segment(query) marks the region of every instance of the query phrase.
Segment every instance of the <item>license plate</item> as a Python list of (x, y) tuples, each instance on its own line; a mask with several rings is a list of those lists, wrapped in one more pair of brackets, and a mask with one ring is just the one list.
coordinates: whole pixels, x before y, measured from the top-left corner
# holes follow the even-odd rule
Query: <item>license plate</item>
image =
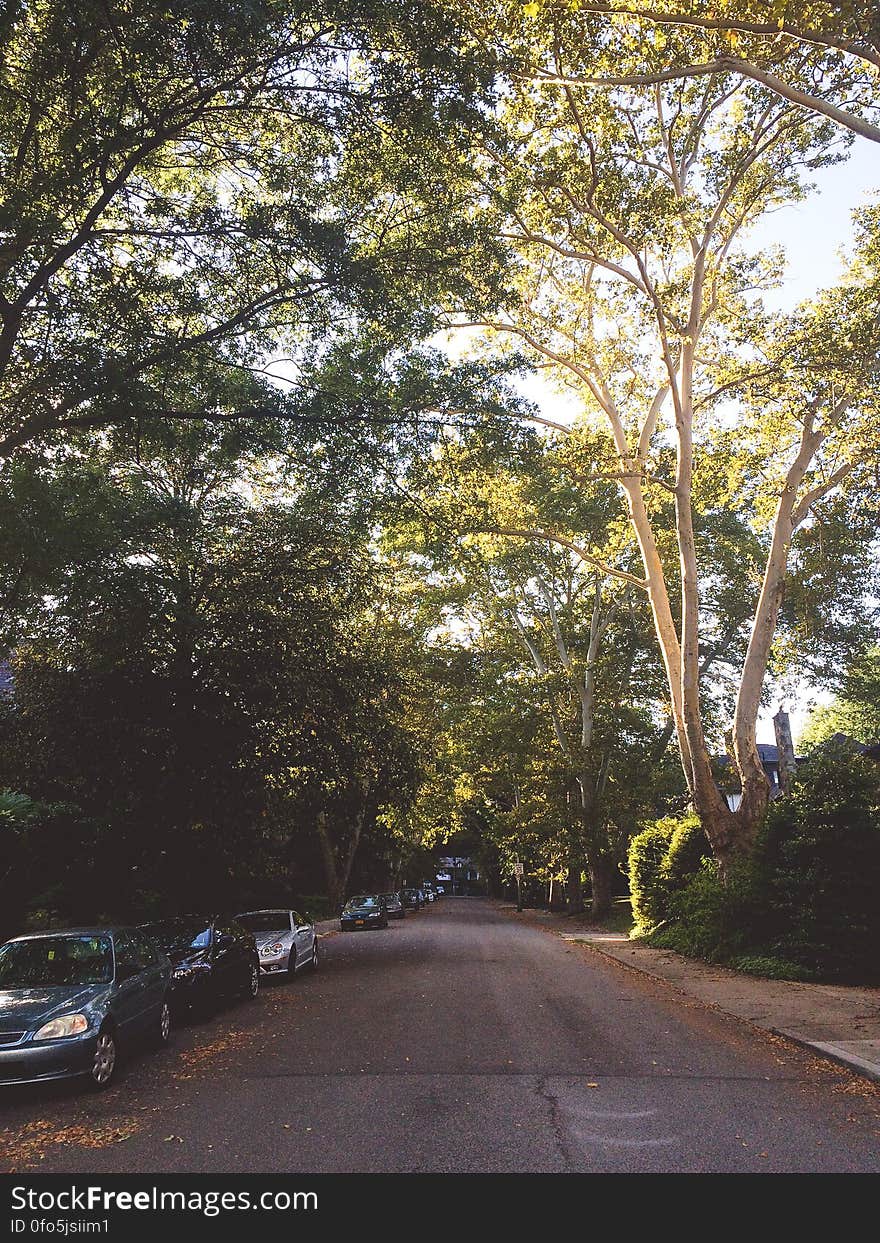
[(363, 919), (359, 919), (355, 921), (356, 926), (362, 926), (366, 923)]

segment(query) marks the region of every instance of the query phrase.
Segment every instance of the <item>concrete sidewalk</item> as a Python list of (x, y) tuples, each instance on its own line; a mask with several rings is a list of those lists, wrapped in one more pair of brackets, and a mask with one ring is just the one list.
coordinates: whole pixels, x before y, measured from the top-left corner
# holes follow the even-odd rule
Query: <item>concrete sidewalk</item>
[(626, 935), (598, 930), (585, 919), (539, 910), (528, 910), (518, 915), (514, 906), (505, 903), (500, 905), (518, 918), (537, 923), (564, 939), (579, 943), (630, 968), (666, 982), (687, 995), (803, 1047), (876, 1082), (880, 1082), (880, 988), (794, 982), (758, 978), (630, 941)]

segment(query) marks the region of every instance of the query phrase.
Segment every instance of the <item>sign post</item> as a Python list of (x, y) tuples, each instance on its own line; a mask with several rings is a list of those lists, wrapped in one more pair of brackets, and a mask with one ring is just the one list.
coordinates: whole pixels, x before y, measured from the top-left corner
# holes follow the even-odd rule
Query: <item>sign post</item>
[(517, 856), (514, 866), (514, 874), (516, 879), (517, 893), (517, 911), (520, 912), (523, 910), (522, 899), (522, 891), (521, 884), (524, 871), (523, 865)]

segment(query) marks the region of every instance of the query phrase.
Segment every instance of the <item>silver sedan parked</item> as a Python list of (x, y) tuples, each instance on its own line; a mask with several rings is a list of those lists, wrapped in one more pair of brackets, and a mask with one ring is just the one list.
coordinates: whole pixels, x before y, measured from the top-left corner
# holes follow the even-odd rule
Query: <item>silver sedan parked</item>
[(297, 970), (304, 968), (318, 969), (318, 939), (313, 923), (297, 912), (289, 909), (266, 909), (241, 913), (234, 918), (255, 936), (259, 957), (261, 975), (284, 975), (292, 979)]

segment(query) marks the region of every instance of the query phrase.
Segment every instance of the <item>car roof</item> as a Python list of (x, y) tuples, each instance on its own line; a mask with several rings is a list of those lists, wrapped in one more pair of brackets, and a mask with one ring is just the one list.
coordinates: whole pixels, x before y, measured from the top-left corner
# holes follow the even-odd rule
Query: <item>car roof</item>
[(147, 928), (159, 925), (165, 925), (175, 923), (190, 923), (213, 924), (219, 921), (220, 917), (215, 915), (195, 913), (197, 914), (187, 914), (167, 916), (146, 922), (138, 927), (143, 928)]
[(123, 932), (137, 932), (137, 928), (131, 925), (107, 925), (103, 926), (90, 926), (49, 929), (20, 934), (8, 939), (8, 941), (20, 941), (40, 939), (58, 936), (114, 936)]
[(262, 908), (258, 909), (240, 912), (232, 917), (234, 920), (245, 916), (254, 915), (264, 915), (269, 914), (290, 915), (293, 908)]

